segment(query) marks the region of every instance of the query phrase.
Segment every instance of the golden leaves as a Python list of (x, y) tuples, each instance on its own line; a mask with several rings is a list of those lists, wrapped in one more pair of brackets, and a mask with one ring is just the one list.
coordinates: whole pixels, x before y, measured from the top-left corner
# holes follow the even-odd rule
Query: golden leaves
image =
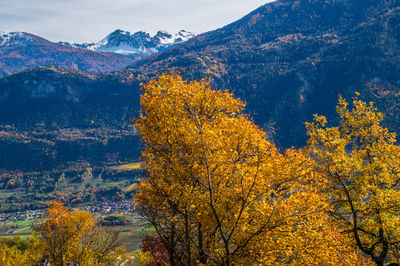
[(356, 246), (378, 264), (384, 261), (395, 261), (400, 257), (396, 243), (400, 240), (400, 227), (399, 218), (400, 210), (398, 206), (400, 199), (400, 147), (393, 144), (396, 142), (395, 135), (380, 125), (383, 116), (372, 103), (368, 104), (358, 99), (359, 94), (357, 92), (350, 109), (346, 100), (339, 96), (337, 112), (341, 120), (339, 127), (326, 127), (326, 118), (315, 116), (315, 122), (307, 124), (309, 139), (308, 144), (313, 155), (319, 163), (318, 170), (326, 175), (328, 182), (328, 194), (333, 206), (333, 215), (336, 221), (348, 235)]
[(142, 155), (147, 176), (138, 187), (139, 191), (134, 198), (138, 207), (153, 224), (170, 253), (171, 264), (209, 263), (214, 264), (246, 264), (309, 263), (332, 264), (336, 262), (348, 262), (357, 257), (346, 245), (335, 226), (329, 224), (326, 212), (330, 207), (321, 191), (326, 189), (326, 179), (314, 171), (315, 162), (300, 150), (288, 150), (283, 156), (266, 138), (266, 134), (243, 113), (245, 103), (233, 98), (232, 94), (226, 91), (213, 90), (207, 80), (186, 82), (178, 74), (163, 75), (145, 85), (141, 99), (142, 111), (136, 123), (144, 145)]
[(82, 265), (105, 265), (119, 261), (125, 257), (124, 250), (117, 244), (118, 233), (109, 232), (96, 225), (94, 215), (84, 211), (78, 210), (71, 211), (61, 203), (57, 201), (53, 201), (47, 212), (49, 217), (40, 227), (39, 233), (41, 237), (39, 241), (41, 248), (41, 253), (48, 258), (53, 263), (63, 265), (68, 262), (76, 262)]

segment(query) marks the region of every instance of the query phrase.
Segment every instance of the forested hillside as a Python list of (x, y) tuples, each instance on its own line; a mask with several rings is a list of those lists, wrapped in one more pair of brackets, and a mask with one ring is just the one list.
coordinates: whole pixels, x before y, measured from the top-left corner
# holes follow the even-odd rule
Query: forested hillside
[(188, 78), (212, 77), (219, 88), (228, 88), (248, 103), (248, 110), (257, 123), (263, 126), (278, 145), (284, 147), (305, 145), (304, 122), (312, 119), (312, 114), (317, 113), (332, 116), (338, 93), (350, 97), (357, 89), (365, 100), (375, 100), (380, 108), (387, 113), (389, 126), (396, 131), (400, 130), (397, 92), (400, 85), (400, 33), (400, 2), (390, 0), (366, 0), (336, 1), (280, 0), (263, 6), (236, 22), (218, 30), (203, 34), (182, 45), (134, 64), (128, 70), (134, 73), (157, 74), (175, 69), (183, 69), (184, 75)]

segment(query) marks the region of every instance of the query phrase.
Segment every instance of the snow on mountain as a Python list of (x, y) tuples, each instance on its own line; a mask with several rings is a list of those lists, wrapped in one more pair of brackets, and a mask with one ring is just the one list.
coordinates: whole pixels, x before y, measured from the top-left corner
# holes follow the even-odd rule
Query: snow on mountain
[(32, 42), (32, 38), (30, 34), (23, 32), (11, 32), (7, 33), (7, 32), (0, 31), (0, 47), (12, 46), (19, 45), (27, 45)]
[(101, 52), (109, 52), (127, 55), (139, 56), (152, 54), (166, 49), (170, 47), (186, 41), (195, 36), (196, 34), (182, 30), (175, 34), (170, 34), (164, 31), (160, 31), (152, 37), (147, 32), (140, 31), (132, 33), (118, 29), (111, 33), (102, 40), (96, 43), (83, 43), (81, 44), (77, 43), (71, 44), (64, 42), (59, 42), (59, 44), (71, 46), (77, 48), (89, 49), (89, 50)]
[(107, 72), (119, 70), (134, 62), (135, 58), (109, 53), (101, 53), (85, 49), (77, 49), (69, 45), (66, 46), (59, 43), (57, 44), (33, 34), (22, 32), (0, 32), (0, 78), (30, 68), (41, 66), (57, 66), (78, 69), (83, 71), (102, 72)]
[(163, 45), (172, 45), (186, 41), (195, 36), (193, 33), (182, 30), (175, 34), (170, 34), (164, 31), (158, 31), (156, 35), (153, 37), (158, 39), (160, 44)]

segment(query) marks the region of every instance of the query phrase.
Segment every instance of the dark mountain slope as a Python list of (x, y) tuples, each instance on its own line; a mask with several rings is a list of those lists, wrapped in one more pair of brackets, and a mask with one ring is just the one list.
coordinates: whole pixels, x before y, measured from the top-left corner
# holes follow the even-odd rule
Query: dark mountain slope
[[(85, 72), (63, 68), (47, 67), (36, 68), (0, 79), (0, 124), (10, 123), (22, 129), (31, 129), (38, 123), (44, 124), (48, 129), (64, 127), (74, 127), (101, 126), (106, 125), (120, 128), (125, 122), (121, 120), (120, 114), (125, 112), (131, 116), (138, 108), (138, 102), (139, 94), (138, 90), (132, 90), (125, 78), (116, 74), (112, 75), (100, 74), (90, 74)], [(117, 116), (113, 115), (118, 112)]]
[(139, 107), (139, 90), (132, 90), (128, 78), (117, 75), (93, 74), (69, 69), (42, 67), (28, 70), (0, 79), (0, 151), (0, 174), (2, 169), (28, 171), (41, 171), (57, 168), (62, 169), (78, 162), (87, 162), (94, 165), (114, 164), (119, 161), (128, 162), (139, 158), (139, 140), (133, 127), (130, 118), (136, 114)]
[[(134, 73), (145, 73), (150, 76), (175, 69), (183, 69), (188, 78), (213, 77), (218, 87), (231, 89), (248, 103), (248, 109), (257, 122), (267, 129), (276, 142), (284, 147), (304, 144), (305, 137), (304, 122), (311, 120), (314, 113), (326, 114), (332, 116), (339, 92), (346, 97), (352, 97), (355, 90), (360, 91), (366, 100), (375, 100), (387, 112), (391, 127), (398, 130), (400, 125), (395, 118), (397, 107), (389, 107), (389, 103), (395, 102), (396, 91), (399, 86), (400, 46), (400, 18), (399, 1), (383, 0), (328, 0), (324, 1), (310, 0), (289, 1), (285, 0), (264, 5), (240, 20), (221, 29), (200, 35), (179, 46), (135, 63), (127, 70)], [(385, 98), (381, 95), (382, 91), (386, 91)]]

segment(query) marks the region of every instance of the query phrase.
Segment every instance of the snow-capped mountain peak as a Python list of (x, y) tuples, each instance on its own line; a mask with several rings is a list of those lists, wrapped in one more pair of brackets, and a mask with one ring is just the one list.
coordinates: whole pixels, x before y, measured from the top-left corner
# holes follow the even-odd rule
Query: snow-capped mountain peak
[(7, 32), (0, 31), (0, 46), (3, 47), (7, 46), (24, 45), (31, 43), (32, 39), (31, 35), (27, 33), (23, 32), (11, 32), (7, 33)]
[(175, 34), (170, 34), (164, 31), (158, 31), (156, 35), (152, 38), (156, 38), (159, 39), (160, 43), (160, 44), (164, 45), (177, 44), (186, 41), (195, 36), (193, 33), (182, 30)]
[(170, 34), (165, 31), (159, 31), (153, 36), (143, 31), (140, 31), (133, 33), (119, 29), (117, 29), (100, 41), (96, 43), (89, 43), (79, 44), (75, 43), (71, 45), (69, 43), (59, 42), (59, 44), (72, 46), (78, 48), (82, 48), (100, 52), (110, 52), (128, 55), (143, 56), (159, 52), (168, 48), (168, 47), (176, 45), (182, 42), (186, 41), (195, 36), (195, 34), (182, 30), (175, 34)]

